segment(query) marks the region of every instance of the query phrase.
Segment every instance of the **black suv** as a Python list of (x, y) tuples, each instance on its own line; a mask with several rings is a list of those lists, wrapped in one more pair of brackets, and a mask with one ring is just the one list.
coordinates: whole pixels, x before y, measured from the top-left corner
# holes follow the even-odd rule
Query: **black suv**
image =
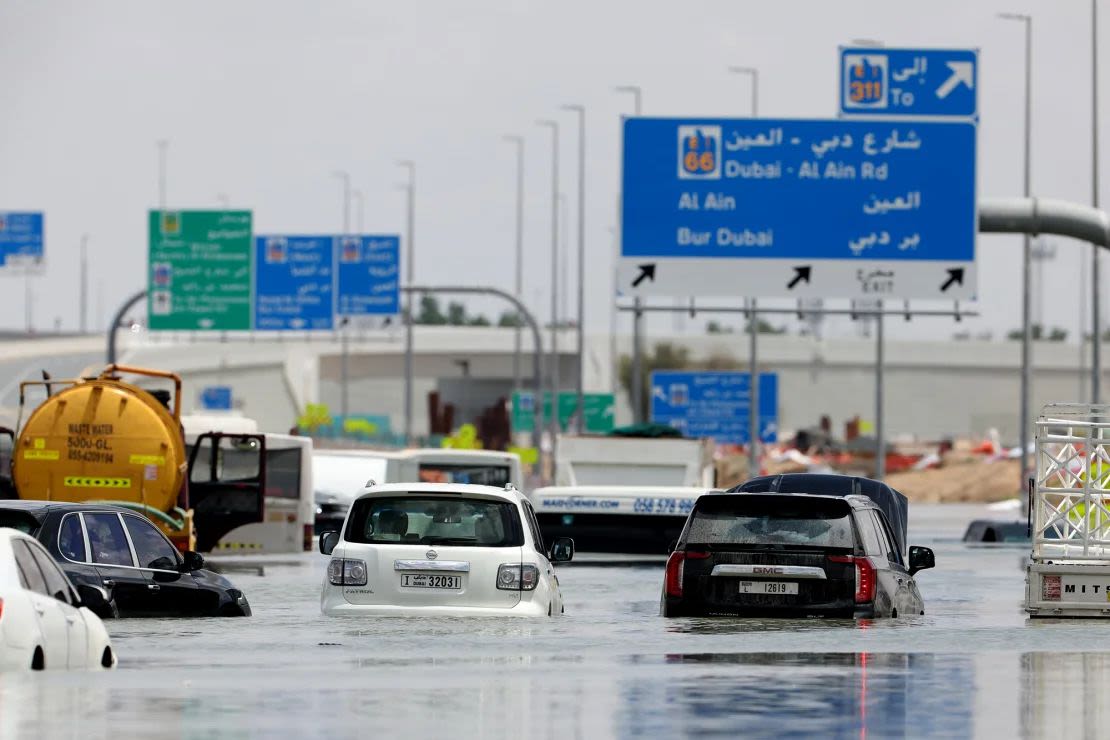
[(787, 493), (729, 493), (705, 494), (698, 499), (667, 562), (661, 606), (662, 616), (769, 616), (870, 618), (923, 613), (923, 602), (913, 577), (917, 571), (934, 566), (934, 555), (928, 547), (910, 547), (908, 569), (903, 560), (902, 546), (877, 502), (861, 494), (833, 496)]
[(76, 503), (16, 500), (0, 501), (0, 526), (14, 528), (31, 535), (44, 545), (76, 586), (87, 584), (103, 588), (111, 597), (97, 612), (100, 617), (159, 616), (251, 616), (251, 610), (245, 596), (221, 575), (206, 569), (203, 557), (194, 551), (183, 554), (145, 517), (121, 507)]

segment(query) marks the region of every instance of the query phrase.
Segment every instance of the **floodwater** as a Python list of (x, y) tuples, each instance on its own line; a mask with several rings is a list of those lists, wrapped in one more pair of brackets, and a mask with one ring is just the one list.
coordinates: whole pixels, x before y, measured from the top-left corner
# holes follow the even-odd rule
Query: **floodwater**
[(909, 540), (935, 548), (938, 567), (916, 577), (927, 604), (925, 616), (861, 623), (847, 621), (665, 620), (657, 616), (663, 564), (626, 567), (578, 564), (559, 568), (568, 614), (563, 619), (334, 619), (319, 615), (318, 594), (326, 557), (309, 555), (253, 573), (230, 574), (251, 600), (256, 615), (249, 619), (123, 620), (108, 623), (121, 664), (116, 672), (0, 675), (0, 736), (96, 738), (343, 737), (617, 738), (690, 736), (803, 737), (1097, 737), (1110, 731), (1110, 621), (1028, 621), (1021, 610), (1024, 548), (965, 545), (957, 541), (967, 521), (985, 510), (973, 506), (912, 506)]

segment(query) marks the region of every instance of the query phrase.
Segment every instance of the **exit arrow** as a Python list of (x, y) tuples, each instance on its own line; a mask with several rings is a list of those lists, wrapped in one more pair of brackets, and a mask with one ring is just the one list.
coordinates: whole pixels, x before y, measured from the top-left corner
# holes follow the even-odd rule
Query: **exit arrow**
[(786, 286), (788, 290), (794, 289), (796, 285), (803, 281), (809, 284), (810, 282), (812, 267), (811, 265), (807, 265), (803, 266), (798, 266), (794, 267), (795, 275), (791, 281)]
[(952, 73), (936, 91), (936, 94), (939, 99), (944, 99), (961, 83), (965, 84), (969, 90), (974, 88), (974, 71), (973, 62), (969, 61), (954, 61), (946, 63)]
[(639, 265), (640, 273), (636, 279), (631, 284), (633, 288), (637, 287), (646, 279), (650, 280), (654, 283), (656, 264), (654, 263), (653, 263)]
[(949, 268), (947, 271), (949, 275), (948, 279), (940, 286), (940, 290), (942, 293), (947, 291), (953, 284), (963, 285), (964, 275), (964, 268)]

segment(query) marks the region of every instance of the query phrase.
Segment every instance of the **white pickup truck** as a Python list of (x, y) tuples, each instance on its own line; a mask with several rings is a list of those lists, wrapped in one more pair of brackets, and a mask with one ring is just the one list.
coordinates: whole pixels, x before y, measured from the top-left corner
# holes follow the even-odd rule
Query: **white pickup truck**
[(1081, 404), (1050, 404), (1044, 408), (1036, 424), (1036, 476), (1030, 484), (1030, 524), (1032, 535), (1032, 554), (1027, 568), (1025, 610), (1032, 617), (1110, 617), (1110, 406)]
[(696, 499), (714, 486), (713, 447), (711, 441), (674, 438), (587, 436), (562, 436), (558, 438), (554, 486), (536, 488), (529, 495), (546, 540), (564, 536), (574, 538), (577, 549), (587, 552), (649, 553), (665, 554), (667, 545), (677, 538)]

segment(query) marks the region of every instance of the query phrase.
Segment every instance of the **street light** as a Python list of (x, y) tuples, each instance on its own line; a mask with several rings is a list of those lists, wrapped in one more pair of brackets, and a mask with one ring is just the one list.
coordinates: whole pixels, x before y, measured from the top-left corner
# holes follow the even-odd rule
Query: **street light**
[[(517, 161), (516, 168), (516, 201), (514, 295), (519, 300), (523, 300), (523, 204), (524, 182), (524, 138), (519, 135), (505, 135), (502, 139), (515, 144)], [(520, 393), (522, 384), (521, 356), (522, 350), (522, 330), (520, 317), (518, 315), (515, 326), (513, 365), (514, 391)], [(534, 392), (537, 396), (542, 392), (538, 387)]]
[[(759, 475), (759, 451), (761, 439), (759, 425), (759, 383), (757, 341), (759, 324), (756, 299), (749, 299), (749, 373), (750, 377), (749, 404), (749, 476)], [(739, 66), (732, 66), (728, 69), (731, 73), (751, 77), (751, 97), (750, 110), (752, 119), (758, 117), (758, 88), (759, 70), (753, 67)]]
[[(632, 352), (629, 390), (634, 423), (642, 423), (644, 416), (642, 401), (642, 331), (643, 314), (641, 297), (635, 296), (633, 303), (634, 309), (633, 313)], [(613, 87), (614, 92), (632, 95), (634, 116), (639, 117), (642, 111), (642, 88), (633, 84)], [(613, 314), (612, 323), (615, 328), (616, 298), (619, 291), (616, 264), (620, 249), (618, 244), (614, 258), (614, 288), (611, 303)], [(614, 364), (613, 371), (614, 379), (618, 375), (615, 340), (616, 331), (612, 331), (611, 354)], [(623, 234), (621, 200), (618, 198), (618, 224)]]
[[(559, 426), (558, 401), (560, 377), (558, 346), (558, 293), (559, 289), (558, 270), (558, 234), (559, 154), (559, 124), (553, 120), (544, 119), (537, 121), (537, 125), (550, 129), (552, 133), (552, 181), (551, 204), (551, 315), (552, 326), (551, 343), (551, 355), (549, 381), (551, 389), (552, 409), (549, 425), (552, 449), (554, 458), (555, 442)], [(542, 405), (542, 397), (536, 401)]]
[[(1091, 402), (1096, 404), (1100, 402), (1101, 358), (1100, 353), (1101, 342), (1100, 291), (1100, 247), (1092, 243), (1091, 274), (1092, 312), (1092, 337)], [(1094, 208), (1099, 209), (1100, 201), (1099, 183), (1098, 74), (1097, 0), (1091, 0), (1092, 58), (1092, 200)], [(1081, 331), (1080, 343), (1082, 356), (1085, 341)]]
[(576, 388), (576, 404), (572, 418), (577, 418), (579, 431), (585, 428), (584, 412), (585, 408), (584, 395), (584, 340), (585, 310), (585, 188), (586, 147), (585, 142), (585, 107), (577, 104), (565, 104), (560, 109), (578, 114), (578, 182), (577, 225), (578, 229), (577, 270), (578, 287), (577, 292), (577, 354), (578, 362)]
[[(1025, 491), (1025, 481), (1028, 469), (1029, 423), (1029, 413), (1031, 378), (1031, 292), (1032, 272), (1031, 237), (1026, 233), (1023, 243), (1022, 278), (1022, 364), (1019, 430), (1021, 453), (1021, 467), (1020, 480), (1021, 490)], [(1032, 18), (1029, 14), (999, 13), (999, 19), (1023, 22), (1025, 29), (1025, 102), (1024, 139), (1024, 195), (1028, 198), (1031, 194), (1031, 109)]]
[[(344, 317), (339, 323), (339, 328), (341, 344), (340, 391), (340, 403), (341, 417), (344, 421), (349, 415), (349, 350), (347, 332), (348, 319)], [(343, 181), (343, 223), (342, 236), (347, 237), (350, 233), (350, 175), (347, 171), (337, 170), (332, 174)]]
[[(413, 401), (413, 375), (414, 371), (413, 354), (413, 309), (411, 292), (405, 291), (405, 347), (404, 370), (405, 374), (404, 391), (404, 437), (406, 445), (412, 445)], [(415, 224), (414, 213), (415, 191), (415, 163), (410, 160), (400, 160), (396, 164), (408, 172), (408, 182), (403, 187), (407, 194), (406, 240), (405, 267), (405, 286), (411, 285), (414, 281), (414, 234)]]

